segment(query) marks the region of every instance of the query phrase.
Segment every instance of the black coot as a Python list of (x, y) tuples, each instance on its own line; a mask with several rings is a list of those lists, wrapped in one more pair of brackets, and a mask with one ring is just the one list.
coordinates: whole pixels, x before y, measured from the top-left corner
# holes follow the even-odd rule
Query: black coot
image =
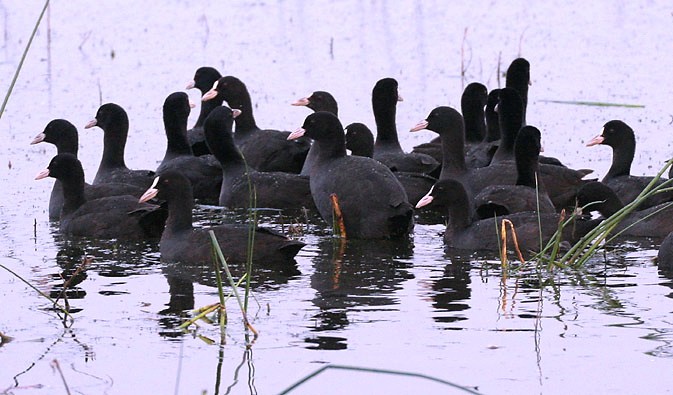
[(291, 134), (289, 138), (294, 139), (305, 135), (314, 140), (314, 144), (319, 144), (320, 155), (311, 171), (310, 178), (311, 192), (318, 210), (325, 221), (331, 225), (333, 221), (333, 208), (330, 195), (336, 195), (343, 215), (346, 234), (348, 238), (374, 239), (406, 237), (413, 228), (413, 209), (402, 186), (390, 169), (373, 159), (346, 155), (345, 140), (342, 126), (337, 117), (329, 112), (318, 112), (308, 116), (301, 128)]
[(236, 118), (234, 139), (245, 159), (247, 164), (259, 171), (280, 171), (294, 173), (300, 173), (311, 145), (309, 141), (305, 139), (294, 141), (287, 141), (287, 137), (291, 132), (274, 130), (263, 130), (257, 126), (254, 116), (252, 102), (247, 88), (243, 82), (234, 76), (226, 76), (219, 79), (210, 91), (201, 100), (206, 101), (221, 96), (231, 108), (241, 110), (241, 115)]
[(518, 58), (513, 60), (509, 66), (506, 73), (506, 88), (512, 88), (518, 93), (522, 101), (523, 106), (522, 119), (523, 125), (526, 125), (526, 117), (528, 98), (528, 92), (530, 84), (530, 63), (524, 58)]
[[(620, 233), (621, 236), (663, 238), (671, 232), (673, 232), (673, 202), (666, 202), (641, 210), (633, 211), (621, 220), (617, 227), (614, 229), (613, 233)], [(597, 211), (605, 218), (612, 216), (624, 207), (615, 191), (606, 184), (599, 182), (591, 182), (581, 187), (577, 195), (577, 203), (579, 207), (583, 207), (587, 206), (586, 211)]]
[(48, 167), (37, 175), (36, 179), (51, 177), (60, 180), (63, 186), (64, 202), (60, 218), (60, 232), (67, 235), (110, 239), (137, 240), (148, 238), (157, 238), (161, 235), (167, 215), (166, 211), (158, 206), (147, 203), (139, 203), (138, 198), (129, 195), (113, 196), (87, 200), (84, 193), (84, 173), (80, 162), (73, 154), (63, 153), (55, 156), (51, 161)]
[[(187, 138), (193, 154), (197, 156), (210, 154), (205, 141), (203, 125), (206, 118), (213, 109), (221, 105), (224, 100), (220, 96), (208, 101), (202, 101), (199, 116), (196, 122), (192, 128), (187, 130)], [(205, 66), (196, 70), (193, 80), (188, 83), (185, 89), (191, 89), (196, 88), (200, 91), (202, 96), (206, 94), (217, 80), (221, 78), (221, 74), (215, 68)]]
[[(372, 157), (374, 149), (374, 138), (370, 129), (365, 125), (361, 123), (352, 123), (345, 128), (346, 134), (346, 148), (351, 151), (351, 155), (367, 157)], [(420, 173), (394, 171), (393, 172), (404, 188), (410, 203), (414, 205), (422, 198), (437, 180), (432, 176)]]
[[(444, 237), (444, 242), (448, 247), (473, 251), (483, 250), (494, 251), (499, 251), (500, 243), (501, 219), (508, 219), (515, 227), (517, 241), (522, 252), (540, 250), (541, 236), (543, 245), (550, 239), (557, 230), (560, 217), (557, 213), (548, 214), (533, 212), (523, 212), (510, 215), (473, 221), (469, 197), (461, 182), (453, 179), (445, 179), (439, 181), (416, 206), (421, 207), (431, 204), (439, 204), (448, 208), (447, 212), (449, 220)], [(595, 221), (575, 226), (568, 226), (563, 236), (564, 241), (575, 242), (595, 225)], [(511, 232), (506, 240), (509, 249), (513, 248)]]
[(116, 182), (126, 183), (136, 185), (143, 188), (147, 188), (151, 184), (155, 174), (152, 170), (131, 170), (125, 165), (124, 154), (129, 127), (129, 120), (126, 111), (119, 105), (112, 103), (105, 103), (97, 111), (95, 118), (88, 123), (84, 128), (100, 127), (104, 133), (104, 145), (102, 158), (98, 170), (94, 179), (93, 184)]
[[(214, 232), (224, 255), (228, 262), (235, 264), (245, 263), (247, 258), (250, 226), (245, 225), (227, 224), (205, 228), (194, 228), (192, 224), (193, 196), (189, 180), (177, 171), (167, 171), (156, 178), (153, 184), (139, 201), (146, 201), (155, 197), (166, 202), (168, 207), (168, 216), (165, 229), (161, 237), (160, 243), (161, 261), (166, 262), (175, 262), (195, 264), (211, 264), (213, 255), (209, 230)], [(299, 241), (292, 240), (274, 231), (263, 228), (256, 228), (254, 233), (253, 262), (265, 264), (281, 263), (295, 264), (294, 257), (305, 244)]]
[(211, 112), (205, 123), (205, 135), (208, 146), (218, 160), (221, 165), (221, 176), (223, 180), (218, 200), (220, 205), (230, 208), (249, 208), (251, 204), (251, 193), (255, 198), (254, 203), (256, 207), (288, 209), (303, 208), (315, 209), (311, 194), (308, 176), (282, 172), (259, 172), (246, 166), (238, 148), (235, 144), (231, 130), (234, 118), (240, 114), (240, 110), (233, 110), (223, 105)]
[[(338, 105), (333, 95), (325, 91), (315, 91), (309, 96), (301, 98), (291, 104), (294, 106), (306, 106), (315, 112), (320, 111), (327, 111), (332, 113), (338, 117)], [(318, 145), (312, 144), (310, 148), (300, 174), (307, 176), (310, 174), (310, 170), (319, 155), (318, 152)]]
[(495, 164), (503, 161), (514, 160), (514, 145), (517, 134), (523, 125), (523, 104), (520, 96), (517, 91), (511, 88), (502, 88), (499, 92), (497, 110), (500, 134), (500, 141), (492, 159), (491, 163)]
[(363, 123), (356, 122), (348, 125), (345, 129), (346, 149), (350, 151), (352, 155), (372, 158), (374, 153), (374, 136), (370, 129)]
[[(57, 150), (57, 154), (65, 153), (69, 153), (77, 157), (78, 149), (78, 133), (76, 127), (68, 121), (63, 119), (56, 119), (49, 122), (42, 133), (38, 134), (30, 143), (35, 144), (42, 142), (50, 143), (56, 146)], [(85, 183), (84, 190), (86, 199), (90, 200), (106, 196), (129, 195), (140, 197), (144, 191), (144, 189), (135, 185), (120, 183), (108, 183), (93, 185)], [(48, 211), (50, 220), (58, 220), (64, 203), (63, 189), (61, 181), (56, 178), (51, 192)]]
[(474, 197), (474, 206), (479, 218), (484, 218), (526, 211), (539, 211), (543, 213), (552, 213), (556, 212), (555, 208), (547, 193), (539, 173), (539, 165), (538, 160), (541, 149), (541, 135), (539, 130), (532, 126), (525, 126), (519, 132), (515, 144), (515, 160), (517, 175), (515, 185), (491, 185), (485, 188)]
[[(631, 203), (653, 179), (653, 177), (643, 176), (632, 176), (630, 172), (636, 148), (635, 135), (633, 129), (621, 120), (611, 120), (604, 125), (602, 133), (588, 142), (586, 146), (592, 146), (600, 144), (609, 146), (613, 149), (612, 162), (610, 169), (602, 181), (616, 192), (623, 204)], [(639, 206), (640, 210), (673, 200), (673, 192), (668, 191), (657, 194), (649, 198)], [(657, 186), (666, 180), (662, 178), (658, 181)]]
[(183, 92), (174, 92), (165, 99), (163, 110), (163, 119), (167, 140), (167, 147), (164, 158), (156, 170), (157, 174), (170, 170), (177, 170), (181, 172), (189, 179), (193, 189), (194, 197), (207, 204), (217, 204), (222, 182), (222, 170), (218, 161), (211, 155), (194, 156), (186, 137), (186, 131), (190, 108), (190, 104), (187, 94)]
[(490, 163), (496, 148), (490, 143), (484, 141), (486, 135), (485, 108), (488, 98), (488, 92), (486, 86), (477, 82), (472, 82), (466, 86), (461, 97), (461, 110), (463, 117), (465, 126), (466, 158), (466, 165), (470, 168), (484, 167)]
[(376, 123), (376, 138), (374, 146), (374, 154), (373, 158), (379, 161), (394, 171), (401, 171), (428, 174), (432, 172), (440, 165), (438, 161), (426, 154), (414, 153), (405, 153), (402, 149), (398, 139), (396, 123), (396, 112), (397, 102), (402, 100), (398, 90), (398, 82), (392, 78), (383, 78), (376, 83), (372, 91), (372, 104), (373, 112)]

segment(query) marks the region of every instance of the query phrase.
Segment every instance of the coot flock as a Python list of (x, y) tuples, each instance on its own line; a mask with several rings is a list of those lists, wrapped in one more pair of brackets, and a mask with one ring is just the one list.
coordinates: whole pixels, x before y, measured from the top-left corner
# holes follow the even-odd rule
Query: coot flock
[[(488, 90), (485, 85), (473, 81), (461, 95), (461, 110), (443, 105), (429, 110), (429, 115), (416, 125), (399, 126), (414, 133), (426, 129), (436, 133), (435, 138), (405, 153), (399, 144), (395, 109), (401, 99), (397, 80), (388, 77), (373, 82), (371, 101), (375, 125), (354, 122), (346, 127), (340, 122), (337, 101), (329, 92), (317, 91), (290, 104), (313, 110), (303, 123), (286, 131), (260, 128), (255, 118), (253, 100), (244, 82), (233, 76), (224, 76), (212, 67), (200, 67), (186, 88), (198, 88), (202, 95), (201, 113), (192, 129), (186, 127), (191, 105), (185, 92), (170, 93), (163, 106), (163, 125), (167, 141), (166, 154), (156, 170), (133, 170), (126, 167), (124, 154), (130, 119), (120, 104), (104, 103), (85, 128), (98, 127), (103, 130), (104, 149), (93, 185), (86, 184), (78, 153), (78, 129), (65, 119), (54, 119), (30, 143), (48, 142), (57, 146), (57, 154), (35, 179), (56, 178), (48, 209), (50, 220), (56, 220), (65, 236), (128, 240), (159, 238), (161, 257), (164, 262), (205, 263), (212, 259), (208, 233), (213, 230), (227, 259), (244, 263), (249, 252), (247, 240), (254, 240), (252, 253), (256, 261), (292, 262), (305, 243), (266, 227), (237, 223), (205, 227), (192, 224), (194, 204), (214, 204), (230, 209), (310, 210), (321, 216), (327, 228), (339, 223), (345, 239), (409, 239), (422, 210), (423, 220), (447, 224), (442, 239), (447, 248), (498, 253), (501, 244), (495, 221), (510, 220), (516, 230), (520, 249), (539, 252), (542, 243), (551, 238), (565, 214), (584, 207), (571, 229), (564, 230), (561, 240), (572, 244), (603, 220), (634, 200), (654, 179), (630, 175), (636, 147), (635, 131), (620, 119), (606, 122), (601, 133), (587, 145), (607, 145), (614, 151), (610, 172), (600, 181), (591, 177), (591, 170), (567, 168), (560, 159), (540, 155), (545, 132), (526, 122), (529, 99), (530, 62), (518, 57), (508, 67), (505, 88)], [(673, 192), (663, 192), (645, 200), (617, 229), (622, 237), (649, 237), (661, 242), (673, 229), (671, 216)], [(661, 247), (660, 264), (672, 265), (673, 245), (668, 239)], [(669, 181), (662, 177), (657, 184)]]

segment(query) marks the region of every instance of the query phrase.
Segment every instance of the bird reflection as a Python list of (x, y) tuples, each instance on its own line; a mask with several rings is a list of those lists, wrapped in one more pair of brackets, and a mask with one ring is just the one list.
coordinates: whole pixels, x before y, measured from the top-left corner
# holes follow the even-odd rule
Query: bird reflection
[(468, 302), (471, 296), (470, 277), (471, 261), (474, 257), (461, 255), (447, 251), (446, 255), (450, 263), (445, 266), (443, 276), (435, 281), (432, 285), (433, 295), (433, 307), (436, 313), (434, 317), (435, 322), (448, 323), (460, 321), (467, 319), (466, 315), (459, 313), (470, 308)]
[[(414, 277), (409, 271), (413, 249), (413, 245), (410, 240), (348, 240), (325, 238), (318, 243), (319, 252), (313, 261), (315, 271), (311, 278), (311, 285), (316, 291), (316, 296), (313, 300), (314, 305), (319, 308), (319, 312), (313, 316), (311, 331), (316, 332), (326, 332), (342, 330), (350, 324), (349, 313), (365, 307), (369, 311), (378, 309), (383, 310), (391, 310), (389, 306), (399, 304), (393, 294), (400, 288), (403, 281)], [(339, 336), (316, 335), (305, 339), (308, 349), (347, 349), (347, 339)]]
[(183, 276), (177, 275), (166, 274), (166, 278), (168, 282), (170, 298), (166, 308), (159, 312), (159, 325), (165, 330), (159, 331), (160, 335), (164, 337), (175, 338), (181, 337), (185, 332), (176, 330), (184, 321), (188, 316), (189, 311), (194, 310), (194, 288), (192, 280)]
[[(86, 257), (85, 251), (81, 248), (77, 246), (67, 246), (60, 249), (56, 257), (56, 263), (63, 270), (59, 273), (51, 275), (57, 281), (52, 284), (49, 293), (50, 298), (57, 300), (66, 300), (83, 299), (86, 295), (86, 291), (79, 286), (87, 277), (86, 270), (80, 269)], [(69, 308), (69, 313), (75, 313), (82, 310), (79, 308)]]
[[(212, 264), (196, 264), (174, 263), (165, 265), (163, 271), (168, 283), (170, 298), (166, 308), (158, 312), (162, 316), (159, 321), (160, 326), (165, 329), (159, 334), (168, 337), (182, 337), (183, 331), (175, 331), (194, 308), (194, 283), (205, 285), (213, 288), (217, 287), (216, 276)], [(265, 289), (274, 289), (300, 274), (295, 261), (279, 265), (258, 265), (253, 267), (251, 278), (251, 287), (256, 290)], [(229, 269), (235, 279), (241, 278), (245, 272), (245, 265), (230, 265)]]

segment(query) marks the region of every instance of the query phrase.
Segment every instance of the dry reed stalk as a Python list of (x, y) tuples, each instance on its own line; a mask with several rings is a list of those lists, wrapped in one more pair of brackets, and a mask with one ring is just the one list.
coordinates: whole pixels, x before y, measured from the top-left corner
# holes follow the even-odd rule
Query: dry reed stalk
[(333, 224), (340, 237), (346, 239), (347, 237), (343, 216), (342, 212), (340, 208), (338, 197), (335, 193), (330, 195), (330, 199), (332, 204), (333, 210)]

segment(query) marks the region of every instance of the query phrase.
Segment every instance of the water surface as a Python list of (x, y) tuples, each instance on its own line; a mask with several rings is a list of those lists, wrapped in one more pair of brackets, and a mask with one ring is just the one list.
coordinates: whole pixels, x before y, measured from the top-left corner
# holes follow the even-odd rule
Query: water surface
[[(126, 156), (129, 167), (154, 169), (166, 150), (160, 111), (166, 95), (184, 88), (198, 67), (208, 64), (245, 81), (251, 93), (259, 126), (293, 131), (309, 112), (288, 104), (315, 90), (330, 90), (338, 100), (343, 124), (359, 120), (373, 126), (370, 90), (379, 78), (396, 77), (404, 100), (397, 106), (399, 136), (405, 149), (434, 137), (430, 131), (411, 134), (405, 132), (438, 105), (458, 106), (463, 85), (477, 80), (492, 88), (505, 84), (502, 74), (511, 60), (524, 55), (532, 64), (528, 122), (542, 129), (545, 154), (562, 158), (569, 166), (594, 169), (601, 178), (610, 166), (610, 149), (583, 146), (610, 119), (623, 119), (635, 129), (638, 143), (634, 174), (652, 174), (671, 156), (671, 125), (673, 8), (664, 1), (638, 3), (621, 1), (573, 2), (560, 6), (523, 2), (447, 2), (323, 1), (191, 2), (175, 0), (161, 3), (54, 1), (41, 25), (0, 124), (4, 140), (0, 155), (0, 261), (48, 294), (56, 292), (86, 252), (95, 261), (68, 296), (77, 321), (66, 329), (46, 301), (9, 273), (0, 269), (1, 332), (15, 339), (0, 348), (0, 392), (48, 394), (65, 392), (59, 375), (50, 367), (56, 359), (73, 393), (277, 393), (328, 363), (424, 374), (490, 393), (666, 393), (673, 383), (669, 373), (673, 351), (671, 274), (660, 273), (652, 260), (657, 247), (626, 243), (580, 270), (555, 273), (543, 286), (534, 270), (525, 270), (519, 278), (503, 278), (496, 260), (457, 255), (442, 248), (441, 225), (417, 225), (410, 243), (350, 243), (341, 252), (316, 220), (300, 238), (308, 244), (298, 255), (296, 271), (256, 271), (251, 316), (260, 335), (250, 349), (234, 302), (227, 303), (230, 319), (224, 347), (207, 344), (200, 336), (218, 339), (216, 326), (202, 324), (196, 335), (177, 331), (183, 310), (216, 302), (212, 273), (202, 268), (162, 266), (156, 244), (131, 245), (64, 241), (46, 218), (51, 180), (32, 181), (55, 153), (52, 146), (27, 144), (53, 118), (67, 118), (80, 129), (80, 155), (88, 180), (93, 180), (102, 149), (102, 132), (82, 129), (101, 103), (114, 101), (128, 110), (131, 126)], [(323, 373), (295, 391), (303, 394), (382, 393), (448, 393), (449, 387), (422, 379), (334, 370)], [(0, 91), (6, 92), (42, 3), (0, 1)], [(645, 108), (581, 106), (551, 103), (547, 100), (640, 104)], [(200, 209), (202, 223), (231, 215), (218, 210)], [(282, 220), (268, 215), (263, 221), (280, 229)], [(187, 92), (198, 103), (197, 92)]]

